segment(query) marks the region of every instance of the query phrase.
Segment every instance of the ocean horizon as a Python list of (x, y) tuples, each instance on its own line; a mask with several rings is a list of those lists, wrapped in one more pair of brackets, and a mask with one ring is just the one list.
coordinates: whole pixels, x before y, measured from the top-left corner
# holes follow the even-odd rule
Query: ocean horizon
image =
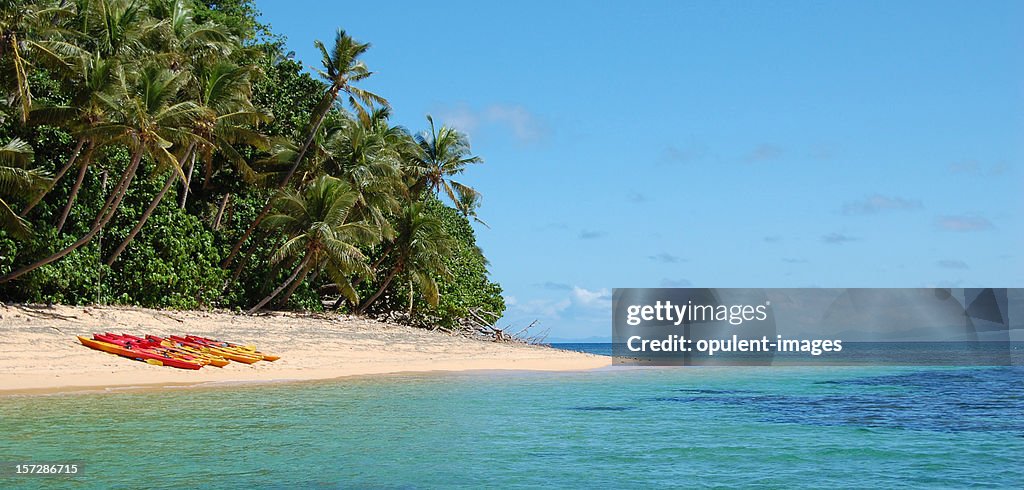
[[(815, 356), (803, 352), (787, 353), (775, 353), (770, 358), (748, 353), (721, 353), (714, 357), (701, 356), (700, 360), (705, 362), (720, 361), (727, 363), (754, 359), (770, 365), (820, 365), (824, 364), (845, 365), (918, 365), (922, 366), (977, 365), (985, 366), (1012, 365), (1019, 366), (1024, 365), (1024, 341), (922, 341), (906, 342), (892, 341), (872, 342), (862, 341), (844, 342), (844, 352), (825, 353)], [(552, 348), (612, 357), (627, 350), (624, 345), (610, 342), (559, 342), (549, 344)]]

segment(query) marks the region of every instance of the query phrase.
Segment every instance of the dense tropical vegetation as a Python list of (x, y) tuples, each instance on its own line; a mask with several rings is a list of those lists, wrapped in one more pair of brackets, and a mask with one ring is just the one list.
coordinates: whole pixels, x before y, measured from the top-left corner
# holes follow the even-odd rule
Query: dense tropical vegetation
[(389, 101), (365, 88), (373, 73), (361, 59), (371, 47), (339, 29), (331, 42), (315, 44), (323, 56), (316, 74), (307, 73), (285, 50), (283, 39), (259, 22), (252, 0), (0, 0), (0, 297), (16, 302), (111, 303), (175, 308), (226, 307), (257, 311), (265, 308), (334, 309), (365, 314), (396, 312), (451, 325), (472, 313), (498, 317), (504, 309), (500, 287), (490, 281), (469, 220), (476, 219), (481, 193), (454, 179), (478, 162), (464, 134), (426, 118), (426, 130), (417, 135), (391, 122)]

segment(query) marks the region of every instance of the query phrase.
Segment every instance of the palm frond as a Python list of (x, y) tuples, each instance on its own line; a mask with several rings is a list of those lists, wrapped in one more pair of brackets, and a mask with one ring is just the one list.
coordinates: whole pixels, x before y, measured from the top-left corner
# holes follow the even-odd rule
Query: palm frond
[(32, 235), (32, 231), (30, 223), (24, 219), (19, 217), (8, 205), (3, 199), (0, 199), (0, 228), (9, 233), (13, 236), (20, 239), (26, 239)]

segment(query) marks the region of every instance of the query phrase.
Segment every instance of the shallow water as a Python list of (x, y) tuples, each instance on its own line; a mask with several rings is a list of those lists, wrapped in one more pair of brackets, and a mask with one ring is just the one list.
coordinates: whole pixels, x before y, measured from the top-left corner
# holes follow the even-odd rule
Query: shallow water
[(692, 486), (845, 487), (961, 487), (973, 484), (1018, 488), (1024, 485), (1024, 372), (1021, 367), (981, 368), (881, 368), (819, 367), (787, 368), (693, 367), (546, 374), (522, 373), (403, 376), (251, 387), (205, 388), (63, 396), (9, 397), (0, 400), (0, 461), (79, 461), (85, 464), (77, 477), (0, 477), (0, 487), (71, 486), (81, 488), (185, 487), (208, 483), (214, 487), (401, 487), (478, 486), (647, 487), (657, 484)]

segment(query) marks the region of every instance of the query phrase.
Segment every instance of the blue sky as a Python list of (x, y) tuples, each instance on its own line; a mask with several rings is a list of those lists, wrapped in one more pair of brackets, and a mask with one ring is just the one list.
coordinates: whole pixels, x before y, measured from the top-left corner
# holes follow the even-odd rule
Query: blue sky
[(258, 1), (263, 16), (305, 63), (319, 63), (313, 40), (329, 41), (338, 26), (374, 45), (364, 60), (376, 74), (364, 86), (390, 99), (396, 122), (418, 132), (425, 127), (425, 114), (466, 131), (485, 164), (469, 169), (462, 180), (485, 194), (481, 215), (491, 228), (477, 227), (478, 237), (510, 305), (503, 323), (524, 324), (537, 318), (553, 337), (573, 339), (610, 336), (610, 289), (617, 287), (810, 287), (1022, 286), (1024, 238), (1024, 43), (1023, 2), (414, 2)]

